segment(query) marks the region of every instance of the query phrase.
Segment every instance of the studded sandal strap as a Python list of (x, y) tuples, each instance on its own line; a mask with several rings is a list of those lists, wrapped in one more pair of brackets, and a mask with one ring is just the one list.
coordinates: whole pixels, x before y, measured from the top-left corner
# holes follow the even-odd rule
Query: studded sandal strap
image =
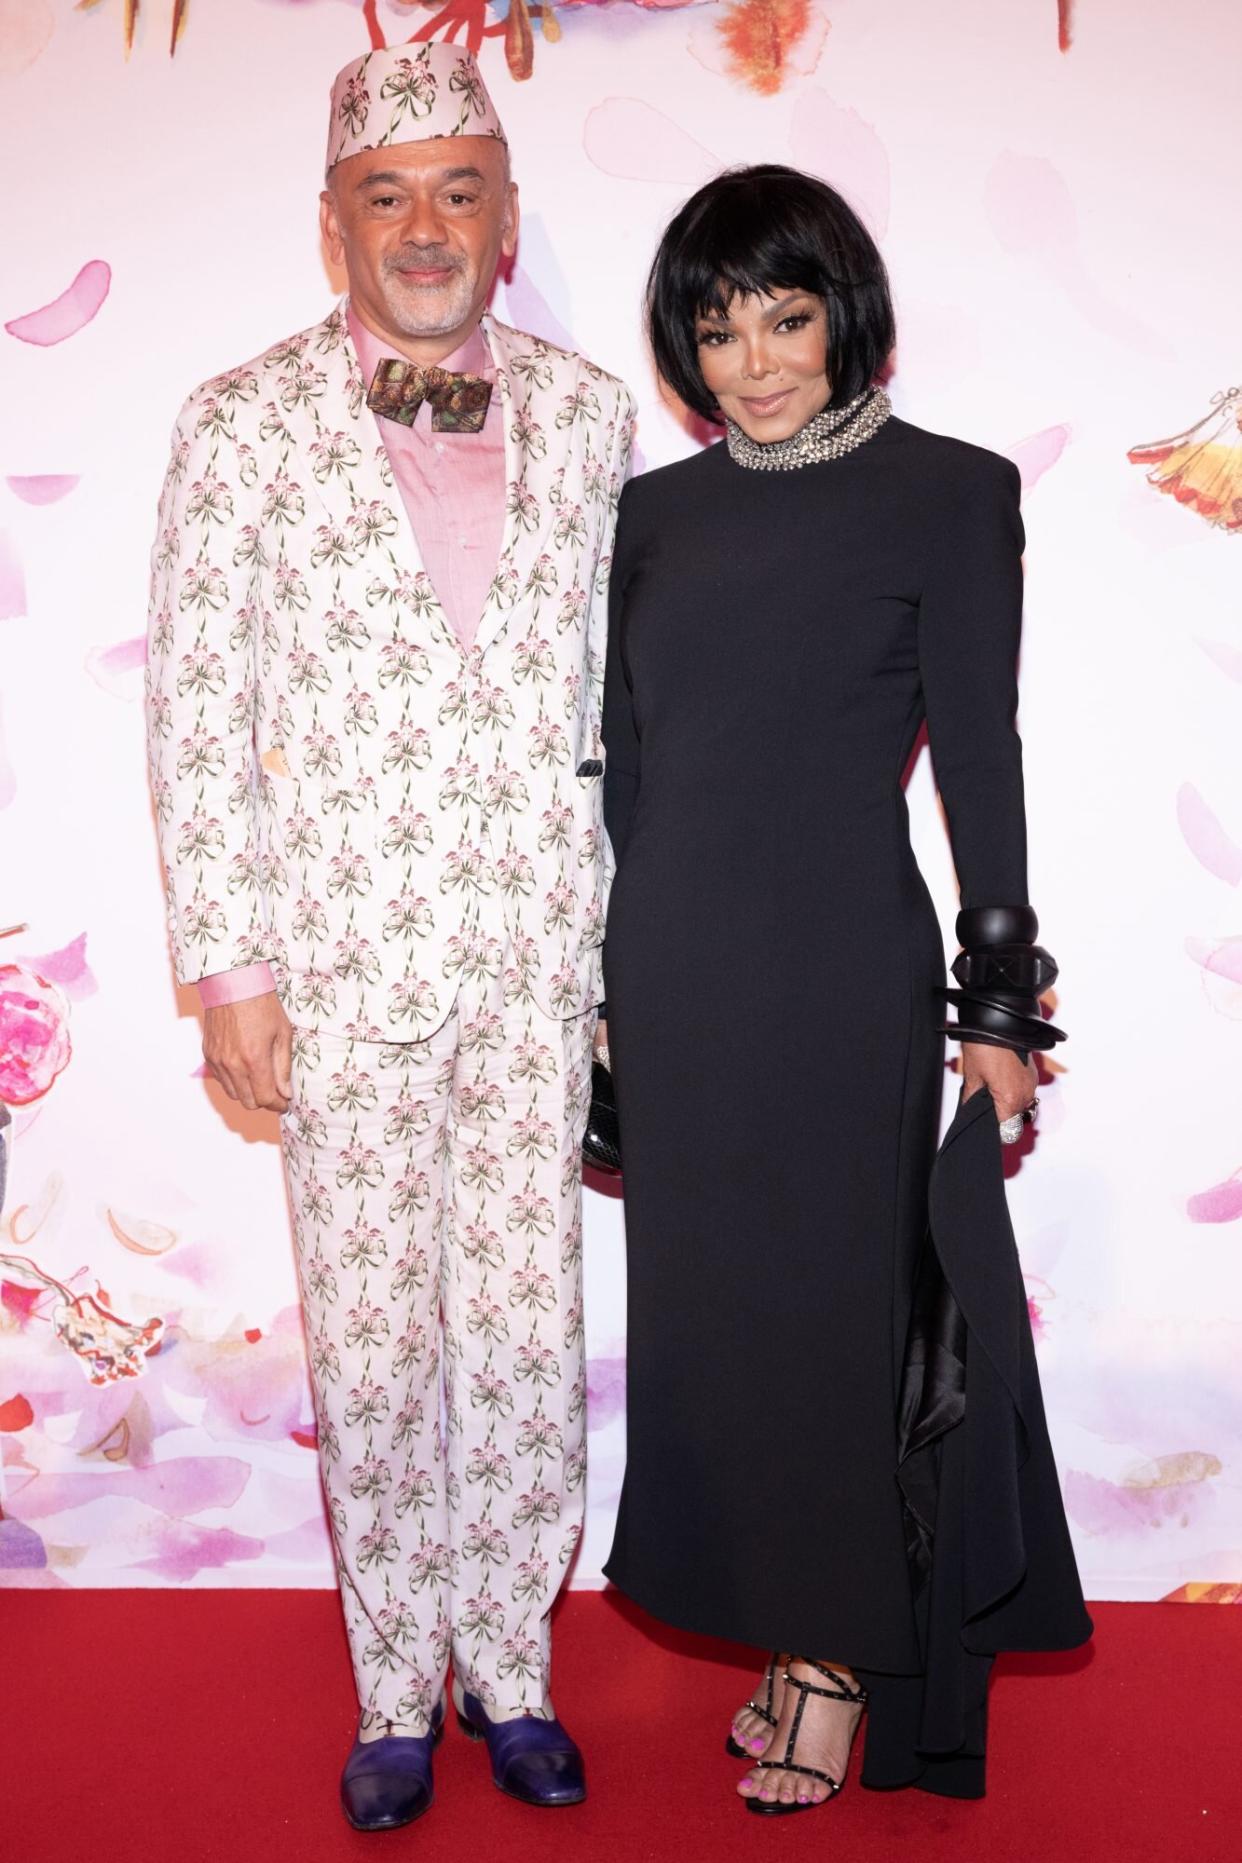
[(777, 1718), (773, 1711), (775, 1670), (780, 1652), (774, 1652), (765, 1671), (765, 1702), (761, 1705), (755, 1698), (748, 1701), (746, 1706), (769, 1725), (776, 1727)]
[(782, 1761), (759, 1760), (752, 1763), (752, 1770), (768, 1770), (789, 1772), (817, 1779), (829, 1787), (829, 1796), (835, 1796), (841, 1789), (840, 1782), (822, 1770), (786, 1759)]
[(804, 1694), (808, 1693), (827, 1698), (836, 1699), (862, 1706), (868, 1701), (867, 1691), (861, 1685), (851, 1686), (838, 1672), (813, 1659), (798, 1658), (806, 1665), (829, 1680), (834, 1686), (825, 1688), (793, 1676), (787, 1668), (783, 1675), (786, 1683)]

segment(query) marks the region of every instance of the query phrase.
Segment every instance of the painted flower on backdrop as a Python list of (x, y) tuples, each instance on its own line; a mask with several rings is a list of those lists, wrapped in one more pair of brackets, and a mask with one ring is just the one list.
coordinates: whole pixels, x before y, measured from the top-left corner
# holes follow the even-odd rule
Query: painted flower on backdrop
[(72, 1051), (68, 1029), (69, 1005), (60, 988), (22, 963), (0, 964), (0, 1101), (12, 1106), (27, 1106), (42, 1098), (68, 1064)]
[(1126, 454), (1131, 463), (1150, 467), (1146, 477), (1152, 486), (1198, 514), (1211, 526), (1235, 533), (1242, 530), (1242, 387), (1234, 386), (1214, 394), (1208, 413), (1190, 428), (1168, 439), (1134, 446)]
[(102, 1287), (93, 1295), (76, 1292), (29, 1257), (0, 1254), (0, 1267), (6, 1282), (31, 1293), (30, 1312), (35, 1313), (42, 1295), (54, 1295), (50, 1317), (55, 1337), (73, 1353), (89, 1383), (99, 1387), (140, 1376), (146, 1359), (158, 1351), (164, 1330), (164, 1319), (155, 1316), (143, 1322), (129, 1322), (112, 1311)]
[(830, 29), (829, 19), (809, 0), (728, 0), (718, 8), (709, 28), (692, 34), (691, 49), (700, 62), (761, 95), (774, 95), (797, 75), (808, 75), (816, 69)]

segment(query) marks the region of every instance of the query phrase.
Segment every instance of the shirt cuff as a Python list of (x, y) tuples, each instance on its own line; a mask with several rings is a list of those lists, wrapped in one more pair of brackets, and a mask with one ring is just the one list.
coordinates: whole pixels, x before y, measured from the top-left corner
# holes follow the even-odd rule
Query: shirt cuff
[(209, 975), (199, 979), (197, 984), (203, 1008), (211, 1008), (252, 998), (275, 990), (276, 984), (270, 965), (264, 960), (246, 966)]

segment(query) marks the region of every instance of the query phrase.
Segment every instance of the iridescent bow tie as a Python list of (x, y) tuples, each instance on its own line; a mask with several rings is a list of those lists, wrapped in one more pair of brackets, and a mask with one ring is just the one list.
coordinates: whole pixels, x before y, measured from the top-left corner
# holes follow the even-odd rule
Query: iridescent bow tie
[(386, 358), (377, 365), (367, 397), (367, 405), (376, 415), (413, 427), (420, 406), (426, 401), (432, 409), (432, 429), (438, 432), (477, 433), (483, 429), (492, 393), (492, 385), (477, 374), (447, 372), (438, 366), (422, 367), (397, 358)]

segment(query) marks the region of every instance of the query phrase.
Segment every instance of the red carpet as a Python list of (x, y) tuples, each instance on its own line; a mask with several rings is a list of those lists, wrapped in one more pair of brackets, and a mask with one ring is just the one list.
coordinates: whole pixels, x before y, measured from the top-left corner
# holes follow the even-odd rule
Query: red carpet
[(437, 1759), (437, 1806), (404, 1832), (362, 1838), (341, 1822), (335, 1782), (352, 1734), (350, 1675), (334, 1595), (322, 1592), (0, 1591), (0, 1646), (5, 1686), (0, 1830), (13, 1863), (72, 1863), (101, 1858), (183, 1863), (229, 1858), (241, 1863), (418, 1857), (456, 1863), (689, 1863), (774, 1856), (865, 1863), (1134, 1863), (1234, 1863), (1242, 1854), (1242, 1611), (1221, 1606), (1099, 1605), (1094, 1649), (1068, 1657), (1010, 1659), (994, 1686), (990, 1795), (980, 1804), (949, 1803), (913, 1791), (889, 1796), (859, 1790), (856, 1775), (836, 1804), (789, 1820), (758, 1821), (731, 1794), (738, 1767), (722, 1753), (728, 1717), (754, 1680), (746, 1651), (685, 1641), (649, 1625), (613, 1594), (572, 1594), (558, 1611), (556, 1702), (587, 1753), (592, 1797), (579, 1809), (539, 1813), (506, 1800), (490, 1786), (482, 1754), (451, 1729)]

